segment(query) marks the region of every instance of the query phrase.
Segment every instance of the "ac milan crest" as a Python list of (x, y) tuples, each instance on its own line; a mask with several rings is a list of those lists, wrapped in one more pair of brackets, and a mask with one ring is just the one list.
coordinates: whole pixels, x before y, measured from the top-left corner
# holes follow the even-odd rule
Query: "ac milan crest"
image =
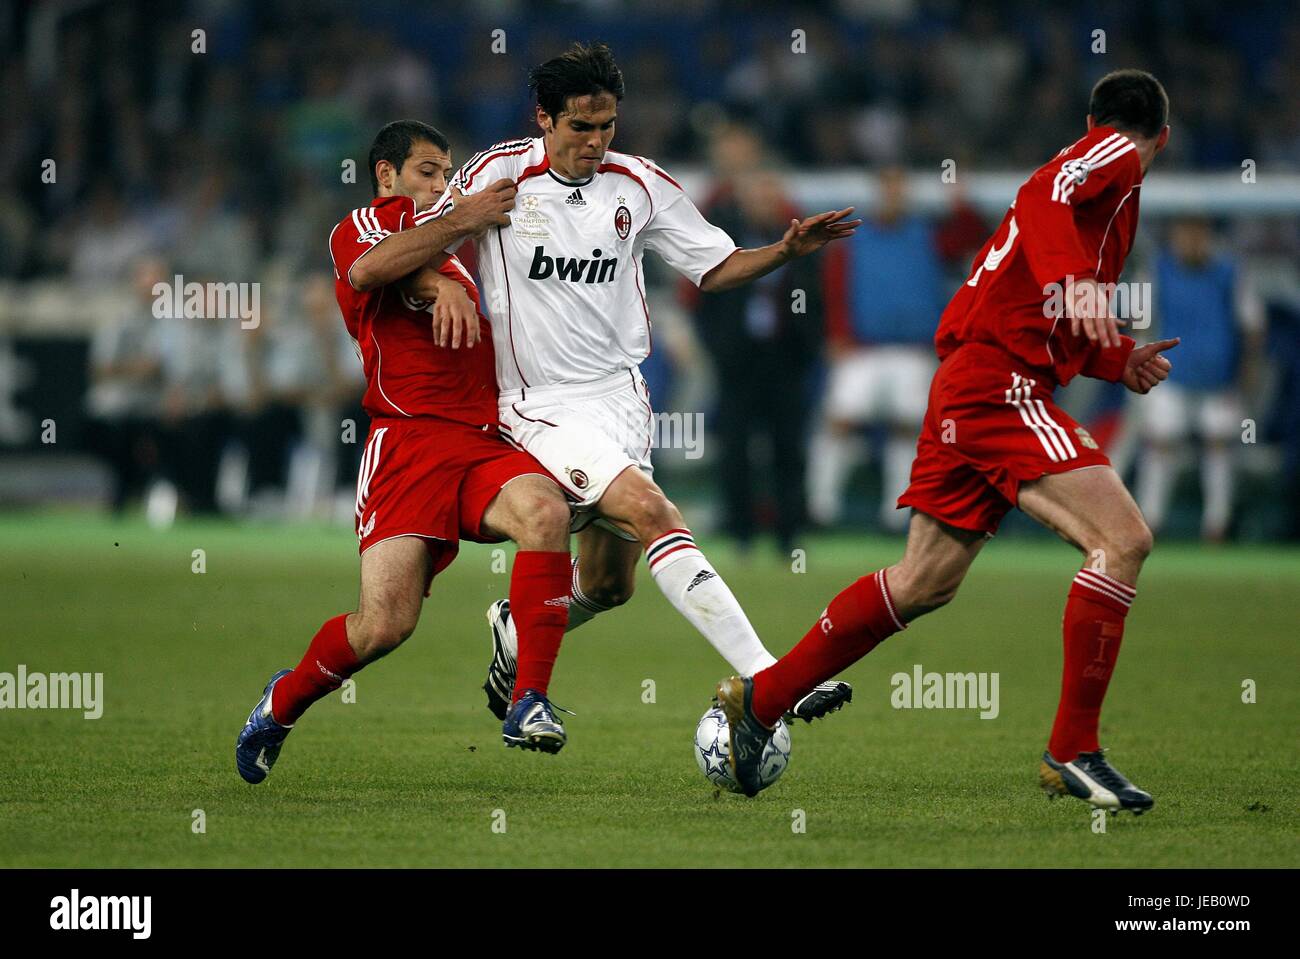
[(632, 218), (629, 209), (625, 206), (620, 205), (616, 211), (614, 217), (614, 224), (618, 235), (620, 239), (627, 239), (631, 229)]

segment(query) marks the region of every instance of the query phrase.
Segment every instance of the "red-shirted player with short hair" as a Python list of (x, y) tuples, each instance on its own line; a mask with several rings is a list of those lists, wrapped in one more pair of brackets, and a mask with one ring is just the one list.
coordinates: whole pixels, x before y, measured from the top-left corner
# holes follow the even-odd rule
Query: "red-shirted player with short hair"
[(520, 707), (510, 744), (554, 753), (564, 745), (564, 730), (554, 719), (545, 693), (567, 619), (570, 566), (568, 543), (570, 509), (558, 484), (533, 457), (508, 445), (499, 435), (494, 351), (473, 280), (455, 257), (439, 255), (451, 242), (507, 221), (515, 192), (511, 181), (499, 181), (477, 196), (461, 199), (451, 221), (420, 216), (444, 190), (451, 163), (448, 140), (431, 126), (410, 120), (391, 123), (379, 132), (369, 155), (374, 201), (344, 217), (329, 236), (339, 307), (363, 362), (367, 385), (362, 404), (372, 421), (357, 483), (356, 527), (362, 559), (359, 609), (324, 622), (297, 667), (273, 675), (237, 741), (236, 764), (244, 780), (261, 783), (277, 758), (285, 736), (305, 710), (367, 664), (395, 649), (413, 632), (433, 578), (456, 557), (459, 539), (493, 543), (509, 538), (518, 543), (509, 593), (520, 631), (518, 675)]
[(1122, 383), (1144, 394), (1166, 378), (1171, 364), (1160, 354), (1178, 343), (1172, 339), (1141, 346), (1119, 333), (1099, 285), (1117, 282), (1135, 235), (1142, 177), (1169, 137), (1167, 95), (1154, 76), (1126, 69), (1102, 77), (1092, 92), (1086, 135), (1038, 170), (1021, 188), (1000, 227), (977, 255), (971, 275), (943, 312), (935, 342), (939, 359), (909, 487), (898, 502), (913, 509), (906, 551), (899, 563), (864, 577), (835, 597), (803, 640), (776, 664), (749, 677), (732, 677), (717, 688), (732, 729), (731, 754), (737, 778), (751, 796), (761, 788), (757, 766), (774, 721), (805, 691), (845, 669), (913, 619), (949, 603), (981, 547), (1015, 506), (1081, 549), (1086, 560), (1069, 590), (1064, 617), (1064, 670), (1059, 707), (1040, 769), (1040, 781), (1050, 795), (1069, 793), (1102, 808), (1146, 811), (1154, 802), (1107, 763), (1097, 740), (1098, 719), (1143, 561), (1152, 547), (1152, 534), (1122, 481), (1087, 432), (1052, 401), (1053, 390), (1079, 374)]

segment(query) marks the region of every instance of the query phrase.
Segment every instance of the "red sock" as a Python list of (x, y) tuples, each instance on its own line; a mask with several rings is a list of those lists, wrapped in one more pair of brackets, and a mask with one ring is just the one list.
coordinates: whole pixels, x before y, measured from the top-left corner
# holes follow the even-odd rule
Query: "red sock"
[(834, 598), (813, 627), (796, 646), (776, 663), (754, 675), (753, 709), (758, 721), (772, 727), (782, 715), (818, 684), (829, 679), (864, 656), (887, 637), (907, 627), (897, 617), (884, 569), (861, 578)]
[(1113, 578), (1089, 569), (1083, 569), (1076, 576), (1069, 592), (1063, 620), (1064, 660), (1061, 696), (1048, 747), (1052, 756), (1060, 762), (1072, 761), (1082, 752), (1096, 752), (1099, 748), (1097, 731), (1101, 707), (1120, 648), (1125, 617), (1136, 593), (1134, 588)]
[(275, 685), (272, 695), (272, 714), (278, 723), (286, 726), (294, 724), (310, 705), (341, 686), (344, 680), (360, 669), (357, 658), (347, 639), (344, 614), (326, 621), (315, 636), (302, 660), (292, 672), (284, 677)]
[(570, 598), (571, 561), (568, 551), (521, 551), (516, 552), (510, 588), (510, 614), (516, 625), (518, 639), (517, 670), (514, 699), (530, 688), (545, 696), (567, 623)]

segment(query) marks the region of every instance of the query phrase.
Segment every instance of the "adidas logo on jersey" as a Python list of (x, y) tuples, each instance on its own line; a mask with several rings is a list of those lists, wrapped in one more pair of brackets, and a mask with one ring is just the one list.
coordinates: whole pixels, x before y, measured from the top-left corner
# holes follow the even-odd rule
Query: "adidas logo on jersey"
[(613, 281), (618, 261), (616, 257), (601, 259), (603, 251), (594, 248), (591, 252), (592, 259), (583, 259), (558, 256), (554, 257), (547, 256), (543, 247), (537, 245), (528, 275), (530, 280), (543, 280), (555, 275), (558, 279), (574, 283), (604, 283)]
[(587, 205), (579, 189), (575, 189), (566, 199), (565, 202), (567, 205), (578, 206), (583, 206)]

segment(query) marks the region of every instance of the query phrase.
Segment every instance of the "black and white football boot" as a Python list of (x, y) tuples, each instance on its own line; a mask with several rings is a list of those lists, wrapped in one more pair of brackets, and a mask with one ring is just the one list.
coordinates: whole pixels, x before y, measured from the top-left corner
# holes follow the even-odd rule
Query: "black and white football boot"
[(1121, 810), (1128, 810), (1139, 816), (1154, 806), (1154, 800), (1151, 795), (1135, 786), (1105, 760), (1104, 749), (1088, 753), (1080, 753), (1072, 762), (1060, 763), (1045, 750), (1039, 772), (1039, 783), (1050, 799), (1067, 794), (1089, 802), (1092, 806), (1116, 813)]
[(850, 684), (840, 681), (828, 681), (818, 685), (807, 695), (798, 701), (783, 717), (788, 724), (800, 719), (810, 723), (840, 709), (846, 704), (851, 702), (853, 692)]
[(511, 702), (517, 671), (517, 643), (510, 620), (510, 605), (508, 599), (502, 599), (491, 604), (485, 615), (490, 626), (493, 655), (483, 688), (487, 695), (487, 707), (499, 721), (505, 721)]

